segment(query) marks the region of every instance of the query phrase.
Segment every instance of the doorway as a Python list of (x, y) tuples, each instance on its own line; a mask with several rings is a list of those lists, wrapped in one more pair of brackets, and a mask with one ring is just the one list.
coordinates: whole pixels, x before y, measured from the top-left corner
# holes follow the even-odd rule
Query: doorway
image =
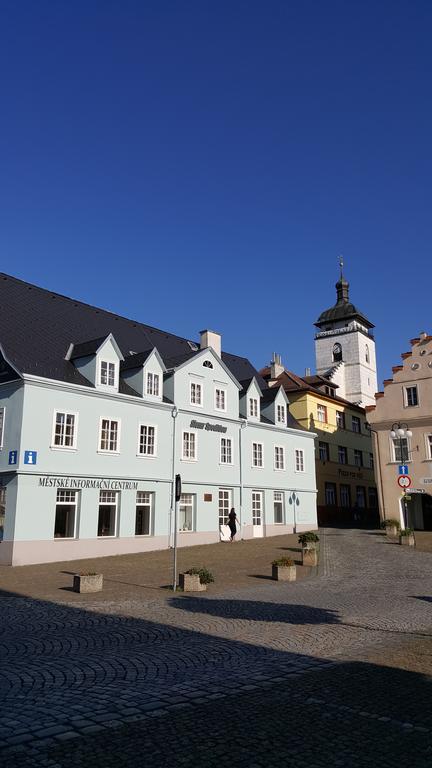
[(253, 537), (263, 537), (264, 533), (263, 518), (263, 491), (252, 491), (252, 515)]

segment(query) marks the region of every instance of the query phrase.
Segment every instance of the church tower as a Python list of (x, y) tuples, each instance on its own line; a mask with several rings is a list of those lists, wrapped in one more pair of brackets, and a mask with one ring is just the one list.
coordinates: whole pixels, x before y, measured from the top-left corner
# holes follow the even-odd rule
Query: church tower
[(318, 330), (315, 336), (316, 370), (317, 374), (327, 377), (338, 385), (337, 395), (363, 407), (367, 405), (375, 405), (375, 394), (377, 390), (377, 380), (375, 344), (371, 329), (375, 326), (349, 301), (349, 285), (343, 274), (343, 261), (341, 257), (340, 262), (340, 280), (336, 283), (337, 301), (332, 307), (322, 312), (315, 324)]

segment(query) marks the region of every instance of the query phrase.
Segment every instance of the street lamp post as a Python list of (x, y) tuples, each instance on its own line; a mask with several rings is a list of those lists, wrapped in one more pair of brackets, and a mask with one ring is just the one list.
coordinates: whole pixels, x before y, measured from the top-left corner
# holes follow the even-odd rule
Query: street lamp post
[[(404, 464), (409, 460), (408, 439), (412, 437), (412, 433), (407, 424), (405, 423), (395, 422), (391, 428), (390, 435), (393, 440), (398, 440), (399, 446), (400, 464)], [(408, 528), (408, 506), (406, 498), (406, 491), (404, 488), (403, 501), (404, 528)], [(407, 440), (406, 453), (404, 451), (404, 440)]]

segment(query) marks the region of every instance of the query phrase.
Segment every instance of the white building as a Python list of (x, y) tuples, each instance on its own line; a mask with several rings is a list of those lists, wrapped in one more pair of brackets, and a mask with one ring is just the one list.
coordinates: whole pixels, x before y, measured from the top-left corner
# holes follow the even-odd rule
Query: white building
[(239, 536), (247, 538), (317, 528), (314, 434), (301, 429), (290, 413), (284, 388), (269, 388), (247, 359), (222, 352), (219, 334), (203, 330), (199, 344), (33, 286), (6, 275), (0, 275), (0, 528), (4, 528), (0, 549), (0, 563), (13, 565), (146, 551), (171, 546), (173, 534), (173, 494), (175, 474), (182, 476), (182, 495), (179, 507), (179, 545), (216, 542), (232, 505), (241, 523)]

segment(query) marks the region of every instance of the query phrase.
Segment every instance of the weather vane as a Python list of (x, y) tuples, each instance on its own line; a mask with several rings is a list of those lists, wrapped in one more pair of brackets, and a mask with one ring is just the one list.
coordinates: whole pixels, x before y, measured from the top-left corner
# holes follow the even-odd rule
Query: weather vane
[(342, 255), (340, 255), (339, 258), (339, 262), (341, 274), (341, 279), (343, 276), (343, 272), (344, 260)]

